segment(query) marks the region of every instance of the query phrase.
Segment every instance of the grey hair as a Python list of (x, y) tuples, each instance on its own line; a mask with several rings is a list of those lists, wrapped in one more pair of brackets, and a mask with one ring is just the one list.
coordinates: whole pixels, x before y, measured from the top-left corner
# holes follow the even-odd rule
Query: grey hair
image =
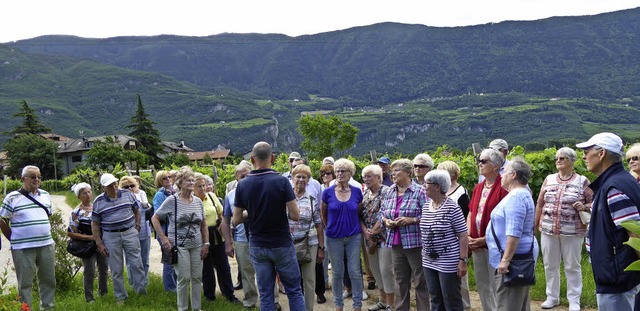
[(39, 172), (39, 168), (36, 166), (32, 165), (28, 165), (23, 168), (21, 173), (21, 177), (27, 177), (28, 174), (30, 170), (38, 170)]
[(214, 184), (213, 178), (208, 175), (204, 175), (205, 183), (206, 184)]
[(484, 149), (481, 153), (481, 157), (487, 156), (492, 163), (499, 168), (504, 164), (505, 160), (503, 154), (499, 151), (495, 149), (491, 148), (486, 148), (488, 149)]
[(362, 171), (362, 177), (367, 174), (370, 173), (374, 175), (379, 177), (381, 182), (383, 179), (383, 175), (382, 168), (378, 165), (373, 164), (366, 166)]
[(407, 159), (400, 159), (393, 161), (390, 167), (393, 170), (396, 166), (397, 167), (406, 172), (411, 176), (413, 172), (413, 163), (411, 160)]
[(615, 163), (622, 162), (623, 156), (624, 155), (621, 155), (603, 148), (606, 152), (606, 156), (609, 160), (611, 163)]
[(577, 159), (577, 155), (575, 151), (571, 148), (567, 147), (563, 147), (559, 149), (558, 149), (556, 153), (562, 155), (566, 157), (573, 163), (575, 163)]
[(342, 169), (346, 169), (350, 171), (352, 176), (356, 174), (356, 169), (355, 165), (352, 161), (345, 158), (341, 158), (337, 160), (336, 160), (334, 164), (334, 171), (336, 171)]
[(79, 196), (80, 192), (85, 189), (89, 189), (90, 190), (92, 189), (90, 185), (89, 184), (85, 182), (81, 182), (81, 183), (76, 184), (73, 189), (74, 194), (77, 196)]
[(240, 164), (235, 166), (234, 174), (236, 174), (240, 172), (244, 172), (246, 170), (251, 170), (251, 166), (248, 166), (244, 164)]
[(517, 182), (523, 185), (527, 185), (532, 173), (530, 165), (521, 157), (516, 157), (510, 161), (508, 165), (512, 171), (516, 173), (516, 178)]
[(429, 183), (433, 183), (439, 186), (441, 194), (446, 194), (451, 186), (451, 178), (448, 171), (441, 169), (437, 169), (431, 171), (426, 174), (424, 178), (425, 182)]
[(195, 180), (195, 174), (189, 166), (182, 166), (179, 171), (177, 171), (175, 182), (176, 187), (180, 190), (181, 190), (183, 181), (190, 177), (194, 177)]
[(415, 162), (419, 160), (422, 162), (426, 165), (431, 169), (435, 168), (434, 167), (434, 162), (432, 158), (427, 154), (423, 153), (417, 155), (416, 156), (413, 160), (413, 164), (418, 164)]

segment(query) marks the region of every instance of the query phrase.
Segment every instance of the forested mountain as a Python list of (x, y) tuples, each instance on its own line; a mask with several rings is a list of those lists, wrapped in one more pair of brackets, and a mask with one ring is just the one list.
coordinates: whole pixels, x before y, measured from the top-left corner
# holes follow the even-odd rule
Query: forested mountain
[(11, 116), (22, 98), (42, 114), (42, 120), (60, 134), (76, 137), (81, 129), (87, 135), (100, 135), (123, 131), (135, 109), (135, 96), (139, 94), (165, 140), (185, 140), (188, 145), (202, 150), (221, 145), (243, 153), (258, 139), (273, 141), (284, 151), (299, 148), (300, 136), (295, 131), (297, 119), (302, 112), (335, 112), (361, 129), (356, 146), (348, 152), (361, 155), (371, 150), (412, 153), (445, 144), (465, 149), (473, 142), (484, 143), (492, 138), (503, 137), (516, 144), (585, 137), (599, 130), (613, 130), (630, 137), (640, 137), (637, 121), (640, 114), (640, 8), (585, 17), (557, 17), (527, 22), (511, 22), (452, 28), (386, 23), (306, 36), (292, 37), (274, 34), (224, 34), (206, 37), (157, 36), (90, 39), (67, 36), (47, 36), (0, 45), (0, 122), (9, 127), (16, 122)]

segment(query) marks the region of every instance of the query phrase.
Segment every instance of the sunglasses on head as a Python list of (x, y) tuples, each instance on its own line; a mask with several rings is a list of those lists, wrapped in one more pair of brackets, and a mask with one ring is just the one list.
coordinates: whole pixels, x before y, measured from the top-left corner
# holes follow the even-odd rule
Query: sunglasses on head
[(630, 157), (626, 160), (629, 162), (633, 161), (637, 161), (639, 160), (639, 156), (634, 156)]

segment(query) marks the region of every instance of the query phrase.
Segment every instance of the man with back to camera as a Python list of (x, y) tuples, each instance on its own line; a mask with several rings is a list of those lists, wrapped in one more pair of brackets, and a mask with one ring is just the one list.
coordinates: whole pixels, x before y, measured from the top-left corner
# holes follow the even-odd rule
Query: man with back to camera
[(631, 247), (623, 244), (632, 234), (619, 225), (625, 220), (640, 220), (640, 186), (631, 175), (624, 168), (622, 164), (623, 154), (623, 144), (621, 138), (614, 134), (605, 132), (594, 135), (586, 142), (575, 145), (584, 151), (584, 159), (588, 170), (598, 176), (589, 186), (594, 192), (591, 217), (585, 245), (589, 251), (596, 289), (596, 297), (599, 310), (609, 311), (633, 311), (635, 295), (640, 291), (640, 272), (624, 272), (625, 268), (640, 257)]
[(32, 308), (32, 287), (34, 276), (36, 276), (41, 300), (40, 304), (41, 310), (53, 309), (56, 282), (55, 275), (55, 245), (51, 235), (51, 226), (49, 218), (52, 212), (52, 206), (49, 193), (39, 188), (42, 178), (39, 168), (35, 166), (29, 165), (24, 167), (21, 174), (22, 186), (20, 190), (11, 192), (5, 197), (0, 210), (0, 227), (4, 235), (11, 242), (11, 252), (17, 278), (19, 300)]
[(278, 174), (271, 166), (275, 159), (270, 145), (265, 142), (257, 142), (252, 149), (251, 161), (255, 168), (237, 185), (232, 220), (233, 224), (237, 225), (243, 222), (243, 213), (246, 209), (248, 216), (245, 224), (249, 234), (250, 256), (255, 269), (260, 297), (260, 310), (271, 311), (275, 309), (274, 298), (274, 288), (277, 271), (285, 288), (289, 301), (290, 310), (301, 311), (306, 310), (301, 285), (301, 276), (289, 228), (288, 219), (299, 221), (300, 213), (295, 200), (295, 195), (288, 179)]

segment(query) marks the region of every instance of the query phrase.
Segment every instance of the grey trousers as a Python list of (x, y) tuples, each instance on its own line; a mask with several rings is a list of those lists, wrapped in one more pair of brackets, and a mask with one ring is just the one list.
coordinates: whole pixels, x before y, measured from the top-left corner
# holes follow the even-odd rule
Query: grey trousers
[(511, 287), (506, 287), (502, 281), (502, 274), (495, 272), (493, 281), (494, 280), (496, 287), (496, 295), (495, 299), (498, 311), (530, 311), (530, 299), (529, 294), (531, 286)]
[(53, 308), (56, 283), (55, 274), (55, 244), (51, 244), (46, 246), (15, 250), (11, 250), (18, 283), (18, 293), (20, 301), (28, 304), (31, 309), (33, 309), (32, 302), (32, 287), (34, 278), (37, 274), (41, 302), (40, 309), (45, 310)]
[(138, 231), (133, 227), (123, 232), (103, 232), (103, 241), (109, 255), (107, 258), (112, 275), (115, 300), (125, 300), (128, 296), (124, 283), (124, 258), (126, 253), (127, 266), (131, 269), (134, 291), (139, 294), (145, 294), (146, 290), (144, 284), (144, 271), (141, 258), (141, 250), (138, 235)]
[(396, 311), (408, 311), (410, 308), (410, 294), (411, 284), (415, 282), (416, 310), (430, 310), (429, 296), (421, 262), (421, 247), (407, 249), (403, 249), (402, 246), (392, 246), (392, 263), (395, 276), (395, 281)]
[(238, 268), (241, 272), (242, 282), (244, 295), (243, 304), (246, 307), (256, 306), (258, 299), (258, 291), (256, 283), (254, 267), (250, 259), (249, 248), (249, 242), (241, 242), (235, 241), (234, 246)]
[(98, 294), (101, 296), (107, 295), (108, 291), (107, 282), (108, 284), (108, 261), (106, 257), (96, 252), (92, 257), (82, 259), (84, 273), (83, 281), (85, 298), (87, 302), (95, 300), (93, 292), (93, 285), (96, 274), (96, 266), (97, 264), (98, 276)]

